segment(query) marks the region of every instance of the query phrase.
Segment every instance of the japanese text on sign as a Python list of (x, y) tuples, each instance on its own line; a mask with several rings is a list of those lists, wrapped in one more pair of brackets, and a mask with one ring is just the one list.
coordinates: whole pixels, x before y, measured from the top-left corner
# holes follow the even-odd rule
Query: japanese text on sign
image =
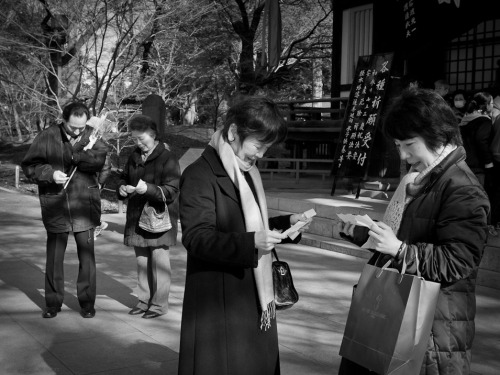
[(341, 138), (341, 148), (337, 158), (337, 168), (340, 169), (344, 163), (354, 164), (360, 167), (365, 165), (374, 138), (375, 128), (380, 111), (381, 104), (384, 97), (389, 76), (390, 60), (378, 60), (376, 66), (370, 66), (359, 70), (357, 81), (353, 82), (355, 89), (351, 94), (352, 98), (351, 105), (348, 109), (347, 122)]
[(406, 38), (410, 38), (415, 32), (417, 28), (417, 24), (416, 20), (415, 11), (414, 0), (409, 0), (404, 2), (403, 6), (404, 16), (405, 32)]

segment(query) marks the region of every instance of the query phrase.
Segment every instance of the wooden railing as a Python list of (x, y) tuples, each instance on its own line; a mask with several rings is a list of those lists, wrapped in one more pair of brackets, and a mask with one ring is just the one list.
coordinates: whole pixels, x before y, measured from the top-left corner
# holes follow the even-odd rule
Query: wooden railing
[(278, 103), (284, 114), (287, 121), (288, 133), (286, 144), (290, 152), (288, 156), (294, 159), (333, 159), (339, 137), (341, 131), (348, 98), (320, 98), (322, 99), (299, 100)]
[[(289, 123), (295, 125), (295, 124), (304, 125), (304, 122), (312, 120), (316, 122), (321, 121), (331, 122), (331, 120), (336, 120), (343, 119), (348, 98), (326, 98), (305, 100), (301, 100), (282, 102), (278, 102), (278, 105), (282, 108)], [(317, 105), (323, 103), (327, 105)]]
[[(312, 174), (321, 175), (322, 179), (323, 180), (331, 174), (333, 160), (327, 159), (308, 159), (286, 158), (263, 158), (258, 160), (257, 165), (261, 173), (270, 173), (270, 179), (272, 180), (275, 173), (287, 173), (295, 175), (295, 183), (298, 183), (301, 174)], [(323, 169), (309, 168), (312, 163), (324, 164), (325, 166)], [(279, 168), (279, 162), (280, 163), (286, 163), (290, 166), (286, 168)], [(274, 164), (277, 163), (278, 167), (270, 167), (270, 165)]]

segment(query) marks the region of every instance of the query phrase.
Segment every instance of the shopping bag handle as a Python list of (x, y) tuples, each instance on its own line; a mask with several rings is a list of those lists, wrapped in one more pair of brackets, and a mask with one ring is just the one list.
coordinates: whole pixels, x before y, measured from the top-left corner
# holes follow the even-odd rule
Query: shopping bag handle
[[(415, 251), (415, 255), (416, 273), (417, 277), (422, 277), (419, 268), (419, 255), (418, 251), (419, 250)], [(405, 274), (406, 272), (407, 267), (406, 258), (408, 246), (406, 246), (406, 247), (404, 250), (403, 259), (403, 263), (402, 267), (401, 274)]]
[[(406, 273), (407, 267), (406, 259), (407, 251), (408, 246), (404, 249), (403, 254), (403, 262), (399, 278), (398, 279), (398, 283), (399, 285), (402, 281), (403, 277)], [(422, 278), (421, 273), (419, 267), (419, 255), (418, 251), (415, 251), (415, 255), (416, 273), (417, 277)], [(378, 278), (382, 275), (383, 271), (387, 269), (392, 262), (393, 262), (395, 258), (393, 258), (388, 260), (376, 275), (377, 279)], [(380, 256), (380, 252), (375, 263), (375, 267), (379, 260)]]
[[(407, 250), (406, 252), (407, 247), (406, 247), (403, 252), (403, 263), (399, 278), (398, 279), (398, 283), (399, 285), (402, 281), (403, 277), (406, 273), (407, 267), (406, 260), (406, 256)], [(391, 258), (384, 264), (376, 275), (376, 278), (379, 278), (382, 274), (389, 266), (395, 259), (396, 258)], [(416, 256), (417, 267), (417, 271), (419, 277), (420, 275), (418, 269), (418, 256)], [(375, 265), (378, 263), (381, 253), (379, 253), (376, 260)]]

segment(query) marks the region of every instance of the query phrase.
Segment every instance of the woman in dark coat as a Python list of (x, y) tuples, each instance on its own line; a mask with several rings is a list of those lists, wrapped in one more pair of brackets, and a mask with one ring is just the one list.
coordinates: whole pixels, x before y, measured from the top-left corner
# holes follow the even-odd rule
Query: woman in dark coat
[[(142, 318), (155, 318), (168, 312), (168, 299), (171, 281), (171, 270), (169, 254), (169, 247), (176, 244), (178, 220), (178, 204), (180, 169), (178, 161), (174, 154), (169, 151), (164, 144), (156, 139), (156, 125), (152, 119), (143, 115), (136, 115), (129, 119), (128, 128), (138, 146), (130, 156), (122, 174), (122, 178), (118, 186), (118, 198), (123, 199), (128, 198), (126, 221), (124, 235), (124, 245), (134, 247), (137, 260), (138, 284), (138, 304), (128, 313), (132, 315), (142, 314)], [(139, 227), (139, 219), (147, 201), (158, 212), (163, 212), (167, 203), (172, 228), (166, 232), (158, 233), (150, 233)]]
[(272, 260), (270, 251), (286, 237), (278, 231), (287, 229), (301, 219), (305, 220), (302, 213), (268, 219), (266, 202), (259, 174), (255, 164), (273, 143), (282, 141), (286, 133), (285, 123), (274, 102), (261, 98), (247, 98), (231, 107), (227, 115), (224, 128), (216, 132), (201, 157), (185, 170), (181, 179), (180, 212), (184, 246), (188, 252), (185, 290), (182, 319), (179, 365), (179, 375), (268, 375), (280, 373), (278, 346), (271, 264)]
[(492, 153), (490, 147), (492, 136), (492, 121), (490, 115), (493, 105), (493, 98), (489, 93), (483, 92), (477, 92), (467, 106), (467, 111), (460, 123), (460, 130), (463, 141), (463, 145), (467, 154), (466, 161), (468, 166), (476, 175), (481, 184), (485, 186), (486, 175), (493, 172), (494, 167)]
[[(398, 97), (386, 114), (384, 132), (394, 140), (402, 158), (412, 165), (409, 173), (404, 177), (389, 204), (382, 222), (369, 229), (344, 224), (341, 231), (358, 244), (363, 244), (368, 238), (375, 253), (368, 263), (374, 264), (379, 255), (383, 255), (377, 264), (384, 264), (390, 259), (394, 259), (391, 266), (400, 270), (406, 258), (407, 273), (417, 275), (415, 257), (419, 258), (419, 271), (424, 279), (441, 283), (441, 288), (427, 349), (420, 374), (437, 375), (458, 375), (470, 373), (471, 349), (474, 336), (475, 300), (475, 287), (477, 274), (487, 236), (487, 219), (490, 208), (487, 196), (477, 179), (465, 162), (465, 152), (461, 144), (460, 133), (453, 113), (444, 100), (430, 90), (408, 90)], [(344, 358), (338, 374), (369, 374), (368, 370)]]

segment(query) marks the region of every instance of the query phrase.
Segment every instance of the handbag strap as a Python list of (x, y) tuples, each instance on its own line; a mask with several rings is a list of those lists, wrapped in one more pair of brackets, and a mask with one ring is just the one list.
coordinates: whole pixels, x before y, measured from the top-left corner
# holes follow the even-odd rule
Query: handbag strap
[(158, 186), (159, 189), (161, 193), (163, 200), (163, 201), (166, 205), (166, 198), (162, 189), (160, 189), (162, 188)]
[(272, 252), (275, 257), (278, 262), (279, 260), (279, 259), (277, 255), (277, 253), (274, 247), (272, 250)]

